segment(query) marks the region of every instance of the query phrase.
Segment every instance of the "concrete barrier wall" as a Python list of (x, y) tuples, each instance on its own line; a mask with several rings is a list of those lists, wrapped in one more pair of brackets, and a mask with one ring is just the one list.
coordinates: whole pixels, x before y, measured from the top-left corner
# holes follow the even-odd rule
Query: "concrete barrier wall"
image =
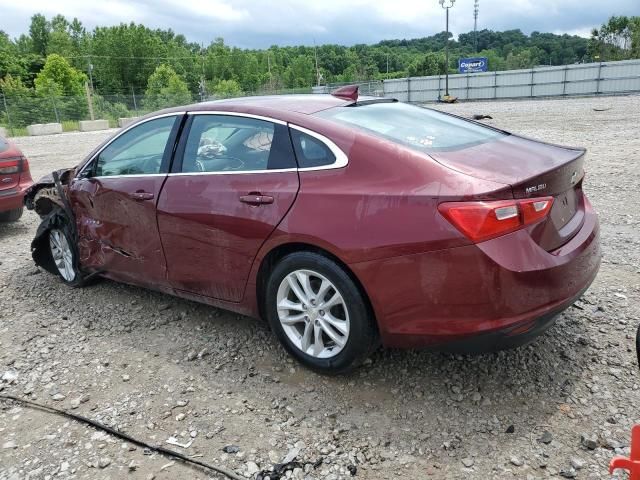
[(0, 137), (2, 137), (7, 138), (8, 136), (7, 130), (5, 128), (1, 127), (0, 128)]
[(79, 130), (82, 132), (105, 130), (109, 128), (109, 124), (108, 120), (88, 120), (84, 121), (79, 121)]
[(118, 127), (123, 128), (138, 120), (138, 119), (142, 117), (127, 117), (123, 118), (119, 118), (118, 121)]
[(30, 136), (35, 136), (55, 134), (62, 133), (62, 125), (59, 123), (50, 123), (46, 124), (36, 124), (27, 126), (27, 131)]

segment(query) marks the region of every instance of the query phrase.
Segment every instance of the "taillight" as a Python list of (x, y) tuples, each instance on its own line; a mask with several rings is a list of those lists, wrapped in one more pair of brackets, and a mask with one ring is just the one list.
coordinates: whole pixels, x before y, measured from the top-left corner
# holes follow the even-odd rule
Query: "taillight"
[(13, 174), (20, 173), (25, 170), (26, 159), (22, 157), (17, 157), (19, 158), (0, 159), (0, 175), (5, 174)]
[(533, 199), (519, 200), (464, 202), (450, 202), (439, 204), (438, 209), (441, 214), (468, 238), (474, 242), (479, 242), (507, 234), (541, 220), (547, 216), (553, 203), (553, 197), (542, 197)]

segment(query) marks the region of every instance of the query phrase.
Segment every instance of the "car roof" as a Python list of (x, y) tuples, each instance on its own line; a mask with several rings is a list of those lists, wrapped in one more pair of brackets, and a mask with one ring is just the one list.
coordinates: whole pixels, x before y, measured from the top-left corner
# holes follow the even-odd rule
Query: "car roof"
[[(272, 113), (280, 112), (284, 114), (290, 113), (310, 115), (330, 108), (347, 106), (354, 104), (353, 100), (335, 97), (329, 94), (298, 94), (294, 95), (279, 95), (243, 97), (203, 102), (185, 106), (172, 108), (157, 112), (152, 115), (182, 111), (224, 111), (247, 112), (258, 110), (268, 111)], [(377, 97), (360, 97), (357, 101), (372, 101)]]

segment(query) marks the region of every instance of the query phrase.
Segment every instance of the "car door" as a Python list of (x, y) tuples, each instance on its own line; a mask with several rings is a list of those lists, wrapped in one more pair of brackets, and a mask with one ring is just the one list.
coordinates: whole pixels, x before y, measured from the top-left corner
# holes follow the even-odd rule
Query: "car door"
[(81, 265), (88, 270), (103, 272), (105, 276), (124, 282), (154, 287), (164, 290), (168, 289), (165, 261), (156, 221), (156, 205), (163, 183), (166, 179), (181, 115), (169, 115), (148, 120), (125, 131), (104, 147), (79, 173), (71, 183), (70, 196), (77, 222), (79, 241), (79, 252)]
[(259, 249), (285, 215), (293, 203), (298, 192), (299, 182), (294, 154), (286, 123), (233, 113), (217, 114), (196, 111), (188, 120), (177, 151), (173, 169), (164, 186), (158, 204), (158, 225), (165, 252), (170, 283), (175, 289), (203, 296), (234, 302), (242, 300), (247, 279), (254, 259)]

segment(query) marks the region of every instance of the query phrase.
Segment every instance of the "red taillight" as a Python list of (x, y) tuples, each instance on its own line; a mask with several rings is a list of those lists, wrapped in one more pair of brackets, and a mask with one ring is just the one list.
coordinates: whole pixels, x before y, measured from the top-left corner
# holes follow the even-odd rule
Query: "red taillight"
[(528, 200), (518, 200), (467, 202), (450, 202), (439, 204), (438, 209), (443, 216), (468, 238), (476, 243), (513, 232), (525, 226), (539, 221), (546, 217), (553, 203), (553, 197), (542, 197)]
[(27, 161), (25, 158), (19, 157), (18, 158), (0, 159), (0, 175), (5, 174), (13, 174), (20, 173), (25, 170), (25, 165)]

